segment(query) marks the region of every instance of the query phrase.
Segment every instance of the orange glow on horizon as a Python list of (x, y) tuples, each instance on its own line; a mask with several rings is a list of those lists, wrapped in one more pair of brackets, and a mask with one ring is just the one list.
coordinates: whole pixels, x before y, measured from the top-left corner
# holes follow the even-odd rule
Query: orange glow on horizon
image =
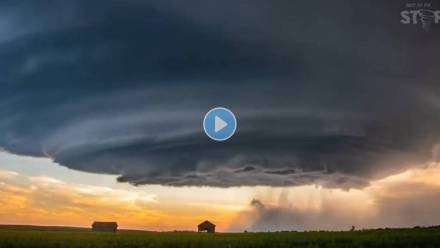
[[(153, 188), (157, 195), (145, 192), (143, 187), (129, 189), (115, 189), (108, 187), (68, 183), (48, 176), (28, 177), (12, 171), (0, 170), (0, 223), (10, 224), (59, 225), (89, 227), (94, 220), (117, 221), (121, 228), (164, 231), (177, 230), (195, 230), (197, 224), (206, 219), (213, 221), (217, 226), (219, 231), (228, 231), (236, 220), (245, 221), (243, 213), (253, 211), (249, 204), (250, 200), (256, 197), (263, 200), (270, 207), (282, 207), (296, 209), (300, 211), (318, 212), (329, 210), (349, 214), (355, 209), (361, 213), (359, 221), (366, 219), (372, 219), (377, 213), (378, 196), (391, 196), (397, 198), (414, 193), (409, 186), (407, 191), (397, 194), (391, 190), (395, 187), (402, 187), (406, 189), (405, 185), (423, 185), (431, 188), (440, 189), (440, 164), (432, 164), (425, 168), (413, 169), (379, 180), (371, 182), (371, 186), (361, 189), (354, 189), (347, 191), (336, 189), (327, 189), (320, 186), (310, 185), (291, 187), (274, 188), (268, 187), (242, 187), (221, 189), (217, 188), (192, 188), (188, 187), (178, 188), (158, 186), (143, 186)], [(293, 202), (282, 200), (287, 197), (294, 198)], [(161, 195), (168, 194), (168, 198)], [(174, 194), (181, 194), (175, 198)]]

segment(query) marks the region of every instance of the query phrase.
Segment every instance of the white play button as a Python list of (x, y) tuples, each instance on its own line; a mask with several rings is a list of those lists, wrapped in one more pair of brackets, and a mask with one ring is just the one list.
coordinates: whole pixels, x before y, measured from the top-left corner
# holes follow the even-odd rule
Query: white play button
[(205, 115), (203, 119), (203, 129), (207, 136), (212, 139), (216, 141), (225, 141), (232, 137), (236, 131), (237, 125), (237, 120), (232, 112), (228, 109), (221, 107), (217, 107), (208, 111)]
[(217, 132), (221, 130), (227, 126), (228, 124), (224, 120), (217, 116), (215, 116), (215, 121), (214, 125), (215, 123), (214, 131)]

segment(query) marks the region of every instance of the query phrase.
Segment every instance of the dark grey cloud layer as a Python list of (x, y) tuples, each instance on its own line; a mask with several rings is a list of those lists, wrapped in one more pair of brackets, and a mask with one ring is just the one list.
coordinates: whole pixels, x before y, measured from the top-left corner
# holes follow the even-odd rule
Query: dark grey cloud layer
[[(231, 186), (244, 185), (294, 185), (317, 183), (330, 187), (363, 187), (371, 179), (383, 177), (432, 159), (433, 149), (440, 139), (440, 72), (439, 51), (439, 30), (436, 26), (429, 33), (416, 25), (404, 25), (399, 22), (404, 2), (365, 4), (342, 1), (304, 3), (288, 1), (255, 1), (251, 2), (221, 1), (209, 4), (204, 1), (123, 1), (107, 1), (105, 5), (86, 1), (55, 2), (43, 1), (21, 3), (6, 1), (0, 5), (0, 145), (12, 153), (52, 158), (61, 165), (78, 170), (119, 175), (118, 181), (140, 184)], [(209, 140), (202, 131), (203, 114), (214, 106), (226, 106), (238, 115), (238, 132), (230, 141), (220, 143)]]

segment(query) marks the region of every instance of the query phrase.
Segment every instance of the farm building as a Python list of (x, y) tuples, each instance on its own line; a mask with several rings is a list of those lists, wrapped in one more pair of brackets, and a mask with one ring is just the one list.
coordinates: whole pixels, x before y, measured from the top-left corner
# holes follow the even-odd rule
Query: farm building
[(214, 233), (215, 231), (215, 229), (216, 225), (206, 220), (206, 221), (203, 222), (198, 225), (198, 232), (203, 232)]
[(101, 231), (112, 232), (116, 232), (118, 226), (116, 222), (104, 222), (94, 221), (92, 225), (92, 230), (95, 231)]

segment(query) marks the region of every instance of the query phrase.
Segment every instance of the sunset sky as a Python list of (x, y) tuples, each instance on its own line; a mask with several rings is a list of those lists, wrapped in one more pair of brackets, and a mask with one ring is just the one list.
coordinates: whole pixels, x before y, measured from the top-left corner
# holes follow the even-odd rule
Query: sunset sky
[(346, 190), (324, 188), (318, 185), (308, 185), (292, 187), (234, 187), (230, 188), (190, 187), (143, 186), (139, 187), (117, 183), (114, 176), (100, 175), (74, 171), (61, 167), (46, 159), (15, 156), (2, 152), (0, 156), (0, 219), (2, 223), (7, 224), (67, 225), (88, 227), (93, 220), (117, 220), (119, 225), (123, 228), (166, 231), (173, 230), (195, 230), (196, 225), (204, 219), (209, 219), (216, 223), (220, 231), (235, 231), (252, 230), (256, 231), (279, 230), (348, 230), (353, 224), (359, 228), (387, 227), (401, 227), (421, 225), (437, 225), (440, 221), (438, 206), (440, 202), (440, 163), (431, 163), (391, 176), (372, 182), (366, 188)]
[[(220, 231), (308, 230), (313, 229), (347, 230), (353, 225), (360, 228), (440, 224), (440, 60), (433, 54), (440, 54), (438, 25), (428, 30), (417, 24), (402, 24), (400, 13), (408, 8), (405, 1), (362, 3), (347, 1), (215, 1), (107, 1), (103, 4), (91, 1), (42, 1), (1, 1), (0, 10), (0, 224), (23, 224), (89, 226), (94, 220), (117, 221), (121, 227), (151, 230), (194, 230), (197, 224), (207, 219), (215, 223)], [(213, 141), (203, 133), (202, 121), (206, 111), (219, 106), (230, 108), (238, 119), (236, 135), (224, 142)]]

